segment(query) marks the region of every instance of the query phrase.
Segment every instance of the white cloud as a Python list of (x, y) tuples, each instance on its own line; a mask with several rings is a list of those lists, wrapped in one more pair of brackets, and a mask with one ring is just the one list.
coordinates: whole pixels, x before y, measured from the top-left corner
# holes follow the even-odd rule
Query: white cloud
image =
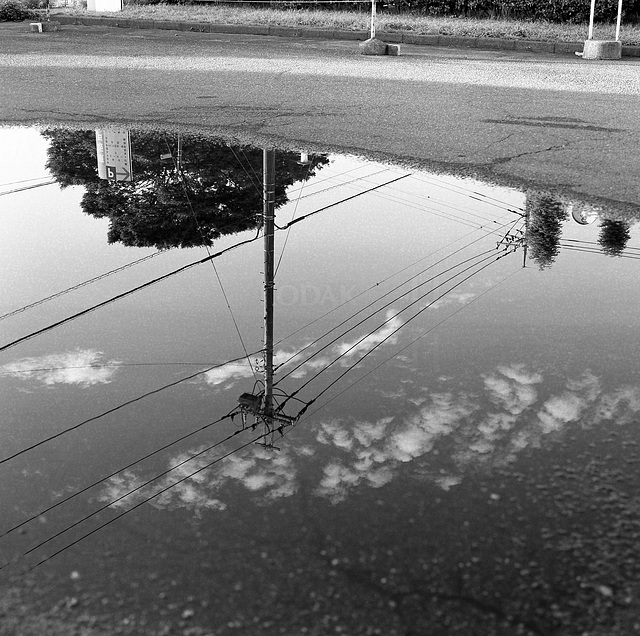
[[(232, 386), (239, 380), (254, 377), (255, 360), (251, 358), (251, 365), (249, 359), (244, 359), (225, 364), (210, 370), (203, 374), (205, 379), (206, 383), (212, 386), (218, 386), (227, 383), (229, 384), (228, 389)], [(295, 355), (296, 351), (277, 350), (274, 354), (273, 362), (274, 366), (283, 365), (283, 367), (290, 365), (294, 365), (298, 362), (297, 358), (290, 359)]]
[[(285, 444), (279, 454), (254, 445), (230, 457), (161, 495), (153, 505), (190, 507), (196, 511), (224, 509), (223, 487), (235, 484), (244, 487), (256, 504), (267, 504), (278, 498), (292, 496), (298, 490), (298, 465), (315, 462), (321, 475), (313, 493), (334, 502), (342, 501), (357, 487), (380, 488), (390, 483), (399, 472), (422, 475), (443, 489), (449, 489), (460, 483), (464, 477), (514, 462), (523, 449), (541, 448), (546, 441), (557, 439), (553, 434), (578, 421), (582, 427), (592, 427), (607, 419), (624, 423), (640, 412), (640, 387), (625, 387), (603, 395), (599, 379), (589, 371), (565, 381), (556, 395), (551, 390), (553, 377), (544, 382), (541, 374), (522, 364), (500, 366), (477, 379), (478, 393), (460, 391), (420, 392), (426, 398), (405, 402), (410, 414), (382, 417), (369, 421), (330, 419), (317, 424), (314, 447), (307, 440), (297, 447)], [(177, 469), (174, 480), (206, 464), (214, 455), (208, 453)], [(432, 465), (429, 453), (438, 454), (439, 472), (423, 469)], [(111, 496), (124, 481), (121, 477), (110, 484)], [(125, 480), (136, 485), (140, 480), (130, 473)], [(172, 461), (171, 465), (190, 457), (183, 453)], [(484, 407), (488, 398), (493, 405), (488, 412)], [(125, 499), (127, 506), (134, 497)]]
[(454, 304), (465, 305), (472, 301), (477, 295), (477, 293), (467, 292), (452, 292), (432, 304), (431, 305), (428, 301), (425, 306), (430, 306), (431, 309), (439, 309), (448, 305)]
[(517, 417), (509, 413), (489, 413), (478, 425), (477, 430), (485, 439), (490, 440), (496, 439), (503, 436), (503, 432), (511, 430), (517, 422)]
[(366, 336), (352, 341), (339, 344), (336, 348), (337, 353), (344, 354), (344, 358), (348, 359), (356, 356), (363, 355), (370, 351), (385, 340), (391, 344), (395, 343), (397, 339), (393, 333), (402, 327), (403, 322), (399, 317), (394, 315), (396, 312), (391, 309), (386, 312), (386, 318), (387, 322), (381, 328)]
[(612, 393), (605, 395), (599, 400), (594, 418), (596, 422), (607, 421), (614, 421), (619, 424), (628, 423), (640, 410), (640, 387), (627, 386), (621, 387)]
[(112, 381), (120, 361), (116, 360), (104, 361), (104, 352), (90, 349), (82, 350), (78, 349), (74, 351), (39, 357), (24, 358), (0, 367), (0, 373), (24, 380), (34, 379), (48, 386), (59, 384), (79, 385), (86, 388), (97, 384), (106, 384)]
[(536, 384), (542, 382), (543, 378), (541, 374), (536, 372), (528, 371), (523, 363), (515, 364), (508, 366), (499, 366), (498, 371), (508, 378), (520, 384)]
[(292, 366), (295, 370), (289, 372), (292, 378), (299, 379), (312, 372), (324, 369), (333, 363), (342, 366), (346, 366), (353, 363), (353, 358), (362, 356), (384, 342), (391, 344), (397, 343), (397, 338), (394, 332), (402, 327), (403, 321), (395, 315), (395, 311), (391, 309), (386, 312), (387, 323), (373, 333), (348, 341), (339, 342), (328, 348), (324, 354), (313, 356), (313, 352), (310, 348), (306, 353), (307, 361), (301, 363), (302, 357), (296, 357), (289, 364), (284, 362), (291, 357), (292, 353), (282, 354), (283, 369)]
[(452, 486), (459, 485), (462, 481), (462, 476), (445, 475), (436, 477), (434, 481), (439, 487), (446, 491), (448, 491)]
[(566, 392), (561, 396), (555, 396), (545, 402), (542, 410), (538, 412), (538, 417), (541, 423), (542, 432), (546, 434), (559, 430), (568, 422), (577, 421), (586, 405), (586, 400), (573, 393)]
[(350, 450), (353, 445), (353, 438), (351, 432), (337, 421), (329, 421), (321, 424), (320, 429), (317, 435), (317, 439), (320, 443), (327, 444), (331, 444), (345, 450)]
[(430, 404), (424, 406), (415, 414), (406, 420), (403, 426), (392, 435), (386, 447), (387, 452), (395, 461), (406, 462), (431, 451), (435, 442), (439, 438), (449, 434), (465, 419), (471, 415), (477, 406), (463, 396), (454, 397), (451, 393), (435, 393), (430, 396)]
[(555, 396), (546, 401), (538, 414), (541, 424), (542, 432), (546, 434), (560, 429), (568, 423), (578, 421), (589, 406), (593, 405), (601, 392), (600, 381), (592, 372), (586, 371), (578, 379), (569, 379), (566, 384), (568, 390), (559, 396)]
[(225, 383), (253, 376), (253, 372), (249, 363), (246, 359), (241, 361), (232, 362), (208, 371), (204, 374), (205, 380), (209, 385), (216, 386)]
[(390, 467), (385, 467), (377, 470), (366, 472), (364, 476), (371, 487), (376, 488), (382, 487), (393, 480), (394, 474)]
[(491, 400), (497, 405), (503, 408), (513, 415), (518, 415), (534, 404), (537, 399), (537, 391), (532, 385), (542, 382), (542, 376), (538, 373), (527, 371), (524, 365), (518, 364), (509, 366), (500, 366), (495, 373), (484, 376), (484, 384)]
[(331, 462), (324, 467), (323, 472), (323, 476), (318, 487), (315, 491), (317, 495), (326, 497), (337, 503), (345, 498), (349, 488), (357, 485), (361, 479), (361, 475), (339, 463), (335, 462)]
[(393, 418), (389, 417), (377, 421), (376, 423), (362, 422), (355, 425), (353, 435), (362, 447), (369, 447), (373, 441), (381, 440), (385, 435), (388, 425), (392, 422)]
[[(292, 496), (297, 490), (297, 473), (293, 459), (293, 453), (286, 448), (279, 452), (273, 452), (258, 446), (251, 446), (241, 455), (231, 455), (213, 466), (206, 468), (220, 454), (215, 451), (206, 452), (196, 457), (192, 456), (203, 451), (206, 447), (197, 448), (173, 457), (169, 462), (170, 474), (158, 481), (143, 487), (144, 479), (131, 471), (126, 471), (110, 479), (99, 497), (101, 501), (116, 501), (112, 506), (128, 508), (162, 490), (168, 490), (149, 500), (150, 505), (159, 508), (189, 508), (199, 515), (205, 510), (224, 510), (227, 505), (218, 494), (228, 483), (238, 483), (255, 495), (257, 503), (265, 503), (281, 497)], [(139, 487), (137, 492), (127, 495), (131, 490)]]

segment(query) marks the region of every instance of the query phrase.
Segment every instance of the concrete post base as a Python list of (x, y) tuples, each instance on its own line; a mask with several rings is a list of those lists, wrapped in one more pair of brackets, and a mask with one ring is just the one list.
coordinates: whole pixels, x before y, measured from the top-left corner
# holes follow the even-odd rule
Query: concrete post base
[(621, 59), (622, 55), (622, 45), (620, 41), (585, 40), (582, 59), (605, 60), (612, 60)]
[(387, 44), (376, 38), (369, 38), (359, 44), (361, 54), (366, 55), (386, 55)]
[(60, 27), (60, 22), (54, 21), (50, 21), (46, 22), (42, 22), (30, 23), (30, 28), (31, 32), (37, 33), (58, 31)]
[(359, 44), (360, 52), (364, 55), (388, 55), (397, 56), (400, 52), (400, 45), (389, 44), (388, 45), (376, 38), (370, 38), (364, 41)]

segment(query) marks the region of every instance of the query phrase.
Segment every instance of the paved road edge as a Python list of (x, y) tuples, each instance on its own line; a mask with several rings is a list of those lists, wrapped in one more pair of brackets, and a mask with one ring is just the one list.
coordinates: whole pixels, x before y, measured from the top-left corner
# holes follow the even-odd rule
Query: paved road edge
[[(115, 17), (89, 16), (72, 16), (55, 13), (55, 20), (62, 24), (92, 26), (103, 26), (123, 28), (174, 30), (188, 32), (218, 33), (309, 38), (331, 40), (365, 40), (370, 36), (367, 31), (336, 30), (300, 27), (218, 24), (202, 22), (138, 19)], [(377, 32), (377, 38), (389, 43), (401, 43), (414, 45), (513, 51), (574, 55), (583, 50), (583, 42), (556, 42), (499, 38), (466, 37), (438, 35), (420, 35), (407, 32)], [(640, 46), (622, 46), (622, 57), (640, 57)]]

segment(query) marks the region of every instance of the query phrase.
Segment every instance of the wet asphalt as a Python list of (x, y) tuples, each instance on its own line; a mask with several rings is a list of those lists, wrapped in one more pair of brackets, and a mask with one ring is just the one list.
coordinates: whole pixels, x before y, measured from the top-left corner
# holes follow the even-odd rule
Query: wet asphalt
[(338, 149), (376, 157), (386, 156), (449, 172), (474, 174), (494, 180), (542, 187), (637, 205), (640, 198), (640, 60), (586, 61), (575, 56), (402, 45), (400, 57), (360, 56), (357, 42), (278, 37), (124, 29), (64, 25), (58, 33), (32, 34), (27, 23), (0, 25), (0, 121), (11, 124), (58, 123), (81, 125), (110, 122), (183, 127), (205, 130), (236, 141), (314, 149)]

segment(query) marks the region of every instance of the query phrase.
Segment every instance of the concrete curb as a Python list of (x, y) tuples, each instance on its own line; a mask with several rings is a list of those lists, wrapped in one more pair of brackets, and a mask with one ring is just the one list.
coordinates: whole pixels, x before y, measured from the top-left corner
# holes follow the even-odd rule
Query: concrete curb
[[(153, 20), (95, 16), (74, 16), (55, 14), (55, 18), (60, 24), (145, 29), (174, 30), (188, 32), (217, 33), (308, 38), (313, 39), (365, 41), (369, 36), (368, 31), (353, 31), (298, 27), (217, 24), (201, 22), (192, 22)], [(583, 51), (584, 42), (549, 42), (545, 41), (449, 36), (435, 34), (420, 35), (409, 32), (378, 32), (377, 37), (385, 42), (426, 46), (433, 46), (490, 50), (522, 51), (568, 55)], [(622, 46), (622, 57), (640, 57), (640, 46)]]

